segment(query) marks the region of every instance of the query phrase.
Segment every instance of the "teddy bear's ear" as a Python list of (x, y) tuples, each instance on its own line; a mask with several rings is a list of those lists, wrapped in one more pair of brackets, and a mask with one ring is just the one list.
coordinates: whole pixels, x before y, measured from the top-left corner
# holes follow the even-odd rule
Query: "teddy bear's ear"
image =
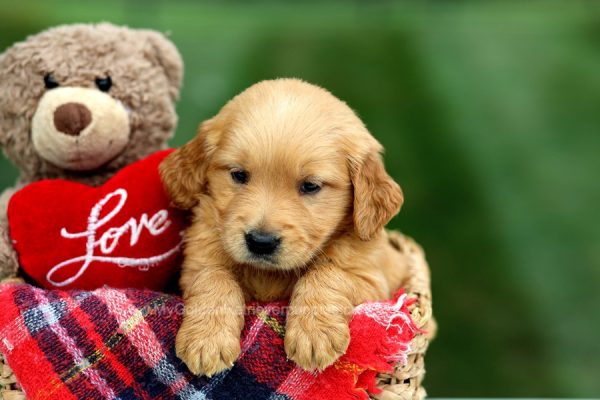
[(178, 99), (183, 76), (183, 62), (180, 54), (175, 45), (162, 34), (158, 32), (150, 30), (142, 30), (141, 32), (149, 44), (148, 57), (162, 68), (169, 82), (170, 88), (170, 96), (174, 101)]
[(6, 125), (7, 119), (5, 119), (7, 111), (11, 109), (9, 99), (13, 99), (12, 92), (13, 88), (10, 80), (8, 71), (11, 71), (10, 64), (7, 54), (12, 48), (3, 53), (0, 53), (0, 91), (3, 95), (0, 98), (0, 147), (4, 148), (7, 144), (9, 135), (9, 129)]

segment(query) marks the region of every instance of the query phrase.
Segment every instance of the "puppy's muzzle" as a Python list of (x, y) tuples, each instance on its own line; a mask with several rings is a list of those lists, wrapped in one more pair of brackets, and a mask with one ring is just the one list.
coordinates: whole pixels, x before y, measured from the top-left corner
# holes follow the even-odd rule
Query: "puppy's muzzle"
[(246, 245), (250, 253), (256, 256), (262, 257), (269, 256), (275, 253), (279, 247), (281, 242), (281, 238), (268, 232), (253, 230), (245, 234)]

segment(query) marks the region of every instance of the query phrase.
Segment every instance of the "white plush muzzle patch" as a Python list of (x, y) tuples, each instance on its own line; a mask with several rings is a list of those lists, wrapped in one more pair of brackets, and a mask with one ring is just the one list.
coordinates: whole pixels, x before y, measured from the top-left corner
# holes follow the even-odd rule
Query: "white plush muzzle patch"
[(122, 104), (107, 94), (94, 89), (71, 87), (51, 89), (41, 98), (32, 120), (32, 136), (33, 146), (40, 156), (49, 162), (63, 169), (79, 171), (93, 170), (112, 160), (124, 150), (129, 140), (130, 128), (128, 113)]

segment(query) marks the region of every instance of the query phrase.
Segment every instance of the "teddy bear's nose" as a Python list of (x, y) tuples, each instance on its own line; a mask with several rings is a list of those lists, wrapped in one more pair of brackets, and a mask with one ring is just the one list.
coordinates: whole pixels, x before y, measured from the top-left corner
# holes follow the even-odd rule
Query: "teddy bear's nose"
[(91, 113), (87, 107), (81, 103), (70, 102), (62, 105), (57, 108), (54, 113), (54, 124), (57, 130), (68, 135), (77, 136), (89, 125), (92, 119)]

